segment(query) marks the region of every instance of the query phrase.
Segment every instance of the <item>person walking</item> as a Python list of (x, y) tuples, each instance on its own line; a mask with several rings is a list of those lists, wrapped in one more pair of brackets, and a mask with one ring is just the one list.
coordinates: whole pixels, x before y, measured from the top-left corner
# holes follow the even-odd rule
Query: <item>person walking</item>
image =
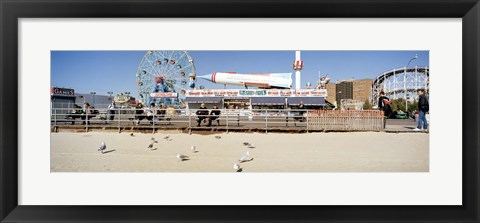
[(426, 120), (426, 115), (429, 111), (429, 102), (426, 96), (425, 95), (425, 90), (423, 89), (419, 89), (417, 92), (419, 96), (418, 106), (419, 116), (417, 124), (417, 128), (413, 129), (416, 131), (420, 131), (422, 128), (423, 125), (423, 129), (426, 130), (428, 129), (427, 118)]

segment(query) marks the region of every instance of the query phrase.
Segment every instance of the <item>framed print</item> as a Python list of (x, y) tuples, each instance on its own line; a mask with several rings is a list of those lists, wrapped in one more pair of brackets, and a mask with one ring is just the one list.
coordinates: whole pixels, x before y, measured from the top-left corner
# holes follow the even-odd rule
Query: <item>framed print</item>
[(1, 222), (100, 221), (138, 222), (215, 221), (318, 221), (479, 222), (478, 83), (479, 1), (445, 1), (435, 0), (362, 2), (358, 1), (197, 1), (46, 1), (1, 1), (1, 111)]

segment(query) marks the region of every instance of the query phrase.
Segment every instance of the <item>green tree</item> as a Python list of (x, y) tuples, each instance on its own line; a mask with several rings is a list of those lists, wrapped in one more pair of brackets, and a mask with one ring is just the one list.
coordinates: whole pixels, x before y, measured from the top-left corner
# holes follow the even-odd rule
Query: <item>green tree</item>
[(401, 111), (405, 111), (405, 100), (401, 98), (397, 98), (399, 99), (392, 100), (391, 103), (391, 107), (393, 111), (397, 111), (397, 112), (401, 110)]
[(363, 108), (364, 110), (368, 110), (372, 109), (373, 105), (368, 101), (370, 100), (366, 100), (364, 103)]
[[(399, 98), (399, 99), (392, 100), (392, 110), (397, 112), (400, 111), (400, 110), (405, 112), (406, 111), (405, 106), (405, 101), (403, 98)], [(413, 101), (413, 102), (408, 101), (408, 113), (410, 114), (414, 111), (418, 109), (418, 103), (417, 101)]]

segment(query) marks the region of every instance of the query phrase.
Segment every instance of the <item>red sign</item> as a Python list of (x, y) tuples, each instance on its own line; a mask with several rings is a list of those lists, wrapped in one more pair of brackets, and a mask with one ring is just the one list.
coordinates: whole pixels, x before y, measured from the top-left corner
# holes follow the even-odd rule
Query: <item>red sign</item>
[(151, 93), (150, 96), (152, 98), (177, 98), (178, 96), (179, 95), (175, 92), (167, 92), (163, 93)]

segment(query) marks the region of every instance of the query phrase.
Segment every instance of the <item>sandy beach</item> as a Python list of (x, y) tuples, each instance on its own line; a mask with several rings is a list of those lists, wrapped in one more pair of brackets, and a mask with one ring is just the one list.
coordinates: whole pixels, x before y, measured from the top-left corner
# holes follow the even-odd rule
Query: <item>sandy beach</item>
[[(120, 133), (106, 132), (92, 132), (84, 133), (62, 132), (51, 134), (51, 172), (235, 172), (233, 166), (246, 151), (250, 151), (252, 161), (240, 163), (244, 173), (253, 172), (429, 172), (429, 134), (421, 133), (401, 133), (397, 134), (380, 132), (318, 133), (293, 134), (277, 133), (220, 133), (207, 135), (195, 134), (191, 135), (174, 131), (154, 134), (136, 133), (131, 137), (129, 132)], [(103, 140), (107, 146), (106, 153), (102, 154), (97, 150)], [(177, 153), (189, 156), (191, 160), (179, 161), (176, 157)], [(153, 136), (158, 141), (152, 149), (147, 148)], [(249, 142), (254, 144), (255, 148), (248, 148), (243, 146), (242, 142)], [(193, 153), (190, 149), (193, 144), (196, 148), (198, 153)], [(166, 135), (170, 136), (170, 140), (163, 139)], [(214, 136), (221, 136), (220, 140)]]

